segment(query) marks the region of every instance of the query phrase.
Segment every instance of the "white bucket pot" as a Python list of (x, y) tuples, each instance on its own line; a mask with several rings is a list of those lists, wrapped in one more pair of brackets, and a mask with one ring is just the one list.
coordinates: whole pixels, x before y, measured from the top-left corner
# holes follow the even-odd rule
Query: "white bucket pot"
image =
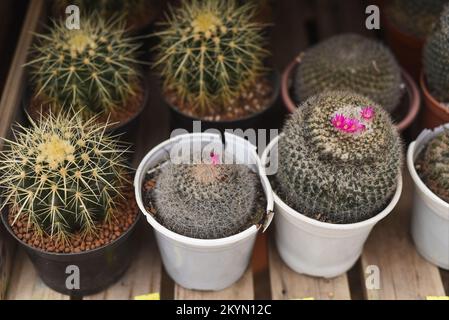
[[(432, 130), (424, 130), (419, 136), (416, 141), (410, 144), (407, 155), (407, 165), (414, 184), (414, 201), (412, 213), (411, 233), (418, 252), (427, 260), (440, 267), (449, 270), (449, 204), (433, 193), (424, 183), (419, 176), (415, 168), (415, 161), (429, 141), (444, 130), (443, 126)], [(449, 123), (445, 126), (449, 130)]]
[[(345, 273), (352, 267), (361, 255), (365, 241), (373, 227), (390, 213), (396, 205), (400, 197), (402, 189), (402, 177), (399, 175), (397, 189), (391, 201), (384, 210), (368, 220), (352, 224), (334, 224), (321, 222), (301, 214), (290, 207), (274, 193), (275, 209), (275, 241), (280, 256), (289, 267), (298, 273), (327, 278), (332, 278)], [(262, 157), (262, 164), (264, 168), (269, 165), (275, 169), (278, 158), (277, 145), (279, 136), (269, 144)]]
[(265, 175), (261, 175), (261, 163), (256, 151), (256, 147), (240, 137), (226, 133), (224, 150), (236, 156), (238, 163), (248, 165), (253, 171), (258, 173), (267, 199), (267, 211), (264, 221), (259, 225), (253, 225), (243, 232), (226, 238), (216, 239), (197, 239), (183, 236), (169, 230), (159, 223), (144, 207), (141, 189), (147, 172), (168, 158), (169, 153), (180, 146), (185, 145), (200, 144), (201, 148), (211, 144), (223, 146), (221, 136), (215, 134), (198, 133), (177, 136), (158, 145), (147, 154), (138, 167), (134, 180), (136, 199), (139, 207), (154, 230), (164, 266), (170, 276), (180, 285), (189, 289), (218, 291), (231, 285), (241, 277), (247, 268), (250, 260), (253, 247), (259, 230), (265, 231), (272, 219), (274, 202), (271, 188), (268, 180)]

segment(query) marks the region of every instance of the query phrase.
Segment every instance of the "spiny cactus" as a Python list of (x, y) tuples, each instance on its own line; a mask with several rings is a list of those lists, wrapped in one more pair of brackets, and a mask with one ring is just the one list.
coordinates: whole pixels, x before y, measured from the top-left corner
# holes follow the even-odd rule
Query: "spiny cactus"
[(258, 184), (258, 176), (246, 166), (238, 164), (224, 164), (219, 162), (218, 155), (211, 155), (212, 161), (205, 160), (201, 163), (191, 164), (168, 163), (162, 170), (157, 180), (155, 191), (155, 203), (157, 211), (155, 218), (163, 225), (172, 231), (188, 237), (204, 239), (216, 239), (231, 236), (260, 221), (255, 221)]
[(302, 60), (297, 69), (294, 84), (294, 92), (298, 102), (303, 101), (312, 96), (321, 93), (326, 90), (338, 90), (351, 91), (369, 97), (391, 113), (398, 105), (403, 92), (400, 68), (391, 52), (379, 42), (354, 34), (344, 34), (330, 38), (307, 50), (304, 55)]
[(151, 15), (153, 13), (147, 9), (151, 8), (151, 3), (159, 0), (54, 0), (54, 10), (57, 14), (61, 14), (65, 13), (65, 8), (70, 5), (75, 5), (79, 7), (83, 14), (99, 13), (102, 17), (107, 19), (119, 14), (123, 16), (128, 26), (133, 26), (140, 21), (145, 20), (145, 16)]
[(162, 23), (160, 32), (154, 33), (161, 40), (157, 47), (157, 57), (153, 67), (159, 68), (164, 82), (164, 92), (174, 92), (177, 96), (181, 105), (187, 105), (194, 109), (192, 113), (198, 116), (204, 116), (213, 115), (223, 110), (230, 99), (237, 97), (249, 86), (253, 85), (264, 73), (263, 60), (268, 53), (264, 48), (263, 25), (253, 21), (255, 10), (253, 5), (249, 3), (239, 6), (233, 1), (218, 0), (202, 1), (193, 0), (183, 2), (180, 8), (171, 8), (166, 22)]
[(331, 223), (354, 223), (370, 218), (383, 210), (396, 190), (401, 164), (401, 145), (399, 137), (387, 113), (371, 100), (362, 96), (346, 92), (326, 92), (305, 101), (286, 123), (284, 133), (279, 142), (279, 167), (276, 177), (282, 196), (297, 211), (307, 216)]
[(26, 216), (30, 227), (38, 234), (45, 234), (59, 241), (68, 241), (72, 233), (79, 232), (84, 235), (95, 234), (96, 222), (109, 221), (114, 217), (112, 212), (126, 178), (126, 164), (123, 156), (127, 149), (112, 137), (105, 134), (106, 125), (96, 124), (95, 118), (85, 121), (77, 114), (61, 113), (57, 115), (49, 114), (35, 122), (30, 117), (31, 127), (27, 128), (20, 125), (13, 130), (15, 141), (5, 140), (5, 150), (0, 153), (0, 184), (4, 198), (3, 207), (8, 207), (14, 213), (14, 222)]
[(418, 162), (417, 168), (421, 178), (426, 185), (437, 195), (449, 204), (449, 129), (446, 129), (443, 133), (438, 135), (429, 142), (421, 157), (421, 161)]
[(55, 21), (49, 33), (37, 34), (37, 40), (31, 53), (31, 61), (27, 64), (31, 70), (34, 93), (40, 102), (52, 104), (56, 112), (66, 108), (72, 107), (78, 110), (83, 109), (83, 116), (87, 119), (97, 114), (114, 117), (116, 113), (127, 112), (126, 108), (134, 104), (142, 95), (142, 85), (136, 66), (137, 62), (136, 57), (140, 44), (135, 43), (133, 39), (126, 36), (123, 21), (117, 17), (107, 21), (95, 14), (81, 17), (81, 30), (70, 30), (66, 28), (64, 20)]
[(449, 3), (449, 0), (390, 0), (386, 8), (386, 14), (391, 22), (402, 31), (422, 39), (425, 39), (431, 31), (433, 26), (437, 20), (445, 4)]
[(445, 7), (445, 8), (440, 18), (438, 23), (429, 37), (424, 48), (423, 61), (424, 71), (429, 88), (432, 94), (441, 102), (449, 102), (449, 23), (449, 5)]

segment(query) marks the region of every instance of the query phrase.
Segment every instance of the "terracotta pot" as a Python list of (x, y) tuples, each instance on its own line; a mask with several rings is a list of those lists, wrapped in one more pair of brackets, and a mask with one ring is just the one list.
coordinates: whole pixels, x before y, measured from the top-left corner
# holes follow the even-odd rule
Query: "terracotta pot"
[(397, 58), (402, 67), (417, 81), (418, 81), (422, 65), (422, 52), (425, 40), (403, 32), (385, 18), (382, 20), (384, 27), (387, 43)]
[(422, 127), (428, 129), (432, 129), (441, 125), (449, 122), (449, 107), (444, 106), (432, 96), (427, 87), (424, 73), (421, 73), (420, 82), (421, 89), (423, 93), (425, 104), (425, 108), (422, 114)]
[[(412, 123), (416, 117), (419, 111), (421, 101), (418, 88), (414, 81), (406, 71), (402, 70), (402, 77), (408, 94), (403, 97), (399, 106), (392, 116), (397, 120), (396, 128), (401, 132), (408, 128)], [(302, 57), (302, 53), (289, 64), (282, 74), (281, 83), (281, 93), (284, 104), (290, 113), (292, 113), (297, 109), (297, 105), (292, 99), (290, 93), (291, 81), (292, 73), (299, 63), (301, 63)]]

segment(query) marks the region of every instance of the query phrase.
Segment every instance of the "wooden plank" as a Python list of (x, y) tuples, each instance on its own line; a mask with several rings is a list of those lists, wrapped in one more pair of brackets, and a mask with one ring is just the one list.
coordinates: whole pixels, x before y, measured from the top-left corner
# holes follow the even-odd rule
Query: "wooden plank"
[(236, 283), (230, 287), (224, 290), (215, 292), (199, 291), (192, 290), (186, 289), (176, 284), (175, 285), (175, 299), (178, 300), (250, 300), (254, 299), (253, 277), (251, 269), (248, 269), (240, 280)]
[(272, 298), (274, 300), (305, 299), (312, 298), (318, 300), (347, 300), (351, 299), (348, 281), (346, 274), (333, 279), (328, 279), (311, 277), (296, 273), (285, 264), (281, 259), (274, 245), (271, 240), (269, 248), (270, 275)]
[(138, 238), (139, 247), (134, 249), (138, 251), (129, 269), (126, 273), (117, 283), (101, 293), (89, 296), (83, 298), (87, 300), (123, 300), (134, 299), (134, 297), (151, 293), (160, 293), (161, 281), (161, 263), (155, 240), (151, 228), (147, 222), (142, 220), (139, 230), (139, 240)]
[[(26, 60), (28, 49), (32, 40), (32, 36), (29, 30), (35, 30), (44, 5), (42, 0), (37, 0), (30, 3), (22, 28), (14, 57), (12, 61), (0, 101), (0, 137), (5, 137), (9, 134), (9, 130), (12, 122), (16, 119), (22, 96), (22, 86), (24, 75), (24, 71), (22, 66)], [(13, 253), (16, 244), (8, 238), (4, 229), (0, 227), (0, 300), (5, 298), (7, 286), (10, 283), (9, 278), (13, 261)], [(2, 141), (0, 139), (0, 149), (2, 145)]]
[(402, 196), (398, 205), (394, 211), (382, 222), (374, 229), (365, 247), (362, 257), (362, 269), (366, 270), (367, 267), (373, 265), (378, 267), (380, 272), (380, 290), (369, 290), (364, 286), (366, 298), (371, 300), (398, 299), (414, 300), (417, 299), (424, 299), (428, 296), (443, 296), (445, 293), (440, 274), (438, 268), (425, 260), (419, 255), (414, 246), (411, 238), (409, 234), (410, 216), (413, 203), (413, 183), (407, 171), (404, 174), (404, 188)]
[(67, 300), (69, 297), (56, 292), (46, 286), (37, 274), (35, 269), (31, 262), (23, 250), (19, 250), (16, 257), (10, 283), (11, 283), (7, 295), (7, 300)]

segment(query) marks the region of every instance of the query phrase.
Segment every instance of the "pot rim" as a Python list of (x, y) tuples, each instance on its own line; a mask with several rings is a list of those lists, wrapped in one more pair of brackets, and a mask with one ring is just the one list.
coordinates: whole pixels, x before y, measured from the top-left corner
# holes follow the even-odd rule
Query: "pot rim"
[(267, 107), (255, 113), (247, 115), (241, 118), (234, 119), (230, 119), (218, 121), (210, 120), (206, 120), (183, 113), (166, 99), (164, 94), (162, 94), (162, 98), (172, 111), (180, 116), (188, 119), (192, 121), (198, 121), (219, 124), (225, 125), (238, 122), (243, 122), (248, 120), (253, 119), (261, 115), (266, 113), (273, 108), (278, 97), (281, 89), (280, 78), (280, 74), (277, 70), (273, 69), (267, 74), (267, 78), (273, 83), (273, 91), (269, 101)]
[(420, 85), (425, 97), (430, 100), (431, 104), (431, 106), (435, 106), (437, 110), (438, 110), (449, 117), (449, 108), (443, 107), (439, 101), (431, 94), (427, 86), (427, 82), (426, 77), (424, 71), (421, 71), (420, 80)]
[[(409, 127), (415, 119), (419, 112), (421, 103), (421, 99), (418, 88), (414, 81), (408, 73), (401, 67), (401, 75), (408, 94), (409, 101), (408, 105), (409, 105), (407, 114), (395, 125), (398, 130), (402, 131)], [(300, 53), (294, 60), (290, 62), (282, 74), (281, 81), (281, 93), (284, 104), (288, 111), (293, 114), (297, 108), (296, 104), (294, 103), (292, 99), (289, 91), (290, 87), (289, 83), (292, 76), (293, 71), (302, 60), (304, 53)]]
[[(301, 221), (306, 224), (323, 229), (330, 230), (338, 230), (342, 231), (347, 230), (353, 230), (362, 229), (374, 225), (383, 219), (389, 214), (391, 213), (398, 203), (401, 196), (403, 185), (402, 175), (401, 172), (398, 176), (398, 181), (396, 190), (389, 204), (381, 211), (373, 217), (362, 221), (350, 224), (336, 224), (320, 221), (306, 216), (287, 205), (273, 190), (275, 202), (278, 205), (293, 218)], [(266, 149), (265, 148), (261, 161), (264, 169), (268, 160), (268, 155), (272, 148), (276, 145), (283, 134), (281, 134), (270, 142)]]
[(251, 226), (245, 230), (237, 234), (228, 237), (216, 239), (203, 239), (193, 238), (179, 234), (170, 230), (158, 222), (145, 208), (141, 191), (142, 183), (146, 173), (150, 168), (147, 164), (153, 156), (160, 150), (170, 150), (170, 145), (175, 144), (180, 141), (187, 138), (201, 138), (201, 141), (221, 141), (221, 135), (212, 133), (196, 133), (184, 134), (173, 137), (163, 142), (151, 149), (141, 161), (137, 169), (134, 180), (134, 187), (136, 200), (142, 214), (146, 216), (148, 222), (155, 230), (171, 240), (190, 246), (194, 246), (200, 248), (217, 248), (227, 246), (244, 240), (256, 234), (262, 227), (264, 232), (271, 222), (273, 217), (274, 200), (271, 186), (267, 178), (262, 172), (263, 169), (256, 151), (256, 147), (252, 145), (247, 141), (235, 135), (225, 132), (225, 140), (235, 139), (238, 143), (242, 143), (254, 153), (254, 157), (258, 170), (258, 175), (264, 190), (267, 203), (267, 207), (266, 214), (264, 218), (265, 223)]
[(22, 240), (18, 238), (16, 234), (13, 231), (7, 220), (7, 217), (10, 211), (6, 208), (0, 214), (0, 218), (3, 223), (9, 234), (23, 246), (30, 250), (43, 254), (48, 255), (62, 257), (62, 256), (71, 257), (76, 257), (98, 252), (99, 251), (103, 250), (108, 247), (117, 243), (123, 238), (127, 236), (128, 234), (134, 230), (137, 224), (140, 219), (140, 215), (137, 213), (136, 219), (134, 221), (125, 232), (122, 233), (119, 237), (112, 241), (98, 248), (92, 249), (94, 250), (83, 251), (79, 253), (62, 253), (50, 252), (37, 248), (26, 243)]
[(433, 129), (427, 129), (423, 130), (416, 140), (412, 142), (409, 146), (407, 153), (407, 165), (409, 172), (416, 187), (420, 189), (423, 193), (433, 201), (444, 208), (447, 208), (447, 213), (445, 217), (444, 212), (436, 212), (445, 219), (449, 219), (449, 203), (446, 202), (438, 196), (431, 190), (427, 186), (422, 180), (419, 176), (416, 170), (415, 165), (415, 159), (429, 140), (427, 137), (431, 138), (440, 132), (445, 128), (449, 129), (449, 123)]

